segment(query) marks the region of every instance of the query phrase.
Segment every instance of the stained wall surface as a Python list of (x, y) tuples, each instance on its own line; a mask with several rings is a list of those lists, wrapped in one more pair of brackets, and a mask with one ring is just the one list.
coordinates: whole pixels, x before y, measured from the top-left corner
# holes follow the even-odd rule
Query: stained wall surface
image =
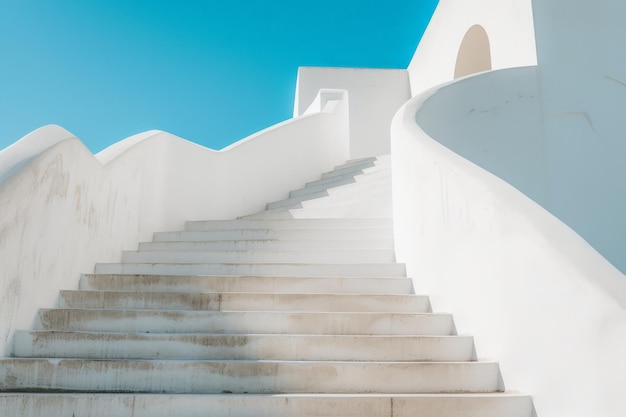
[(317, 111), (269, 128), (220, 151), (202, 147), (165, 132), (150, 131), (117, 144), (94, 157), (76, 137), (57, 126), (46, 126), (34, 132), (0, 153), (0, 206), (3, 210), (0, 219), (0, 356), (10, 354), (12, 332), (16, 329), (30, 329), (38, 308), (54, 307), (60, 289), (76, 289), (81, 273), (92, 273), (95, 262), (118, 262), (122, 250), (135, 249), (138, 242), (150, 240), (155, 231), (181, 229), (186, 220), (229, 219), (263, 210), (267, 202), (286, 198), (290, 190), (298, 188), (348, 159), (347, 93), (340, 91), (327, 91), (320, 94)]

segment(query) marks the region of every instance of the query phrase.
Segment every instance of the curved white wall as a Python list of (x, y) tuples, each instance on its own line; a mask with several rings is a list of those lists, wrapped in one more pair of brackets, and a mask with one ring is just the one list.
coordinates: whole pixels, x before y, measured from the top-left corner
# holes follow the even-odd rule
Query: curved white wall
[(327, 104), (321, 112), (304, 116), (272, 127), (219, 152), (204, 148), (164, 132), (153, 131), (131, 138), (101, 153), (98, 160), (71, 134), (55, 126), (41, 128), (0, 153), (0, 169), (7, 174), (0, 185), (0, 205), (3, 209), (0, 225), (0, 257), (2, 264), (0, 275), (0, 352), (8, 354), (12, 329), (30, 328), (37, 309), (54, 305), (60, 288), (76, 288), (80, 273), (93, 271), (94, 262), (113, 262), (119, 260), (122, 250), (136, 248), (138, 240), (149, 240), (153, 231), (179, 229), (187, 219), (230, 218), (262, 210), (267, 202), (287, 197), (288, 191), (299, 187), (348, 159), (348, 121), (346, 92), (326, 90), (319, 101)]
[[(621, 138), (621, 134), (626, 128), (626, 121), (614, 114), (609, 124), (601, 122), (616, 108), (626, 108), (626, 94), (621, 93), (619, 86), (606, 96), (604, 104), (613, 107), (596, 118), (591, 103), (569, 109), (589, 109), (581, 112), (574, 111), (555, 116), (546, 102), (561, 103), (548, 95), (551, 91), (544, 86), (541, 66), (489, 72), (464, 79), (460, 82), (444, 86), (425, 102), (417, 117), (421, 127), (432, 137), (447, 147), (512, 184), (565, 222), (589, 242), (604, 256), (622, 271), (626, 271), (626, 258), (623, 251), (626, 246), (626, 224), (623, 219), (626, 208), (626, 176), (624, 170), (626, 143)], [(567, 97), (563, 96), (562, 106), (575, 106)]]
[(546, 208), (550, 192), (546, 179), (547, 166), (541, 123), (540, 95), (537, 78), (537, 67), (524, 67), (487, 72), (466, 78), (461, 82), (455, 82), (438, 87), (437, 91), (425, 101), (417, 114), (418, 125), (430, 136), (451, 150), (508, 182)]
[(454, 79), (458, 53), (464, 38), (473, 25), (479, 25), (486, 31), (490, 45), (491, 68), (498, 69), (532, 65), (537, 63), (531, 0), (440, 0), (436, 9), (408, 68), (412, 94), (415, 95), (427, 89)]
[(626, 223), (623, 216), (626, 210), (626, 146), (624, 135), (626, 128), (626, 56), (623, 51), (626, 44), (626, 3), (612, 0), (549, 0), (533, 1), (535, 15), (539, 71), (539, 87), (542, 93), (543, 128), (544, 144), (549, 169), (547, 176), (551, 191), (549, 208), (583, 235), (622, 271), (626, 271)]
[(621, 399), (626, 380), (626, 362), (623, 357), (626, 346), (626, 278), (569, 228), (508, 184), (450, 151), (430, 138), (416, 123), (416, 115), (426, 97), (419, 97), (413, 100), (396, 115), (392, 127), (394, 223), (398, 261), (404, 262), (418, 292), (430, 293), (434, 310), (453, 312), (458, 332), (474, 334), (478, 356), (498, 359), (506, 386), (532, 394), (537, 413), (541, 417), (574, 416), (626, 416), (626, 405)]

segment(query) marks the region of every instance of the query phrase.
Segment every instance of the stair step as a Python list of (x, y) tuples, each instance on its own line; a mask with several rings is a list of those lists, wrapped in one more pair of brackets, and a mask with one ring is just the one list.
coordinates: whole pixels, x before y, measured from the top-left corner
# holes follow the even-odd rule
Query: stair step
[(203, 231), (186, 231), (160, 232), (154, 233), (154, 241), (200, 241), (233, 240), (270, 240), (274, 239), (279, 240), (294, 240), (363, 239), (393, 239), (393, 228), (337, 228), (335, 229), (283, 229), (279, 230), (259, 229), (221, 230)]
[(367, 163), (374, 162), (374, 163), (379, 159), (376, 157), (365, 157), (361, 158), (357, 158), (349, 160), (342, 164), (334, 167), (335, 170), (362, 164)]
[(230, 312), (163, 310), (118, 310), (96, 309), (40, 309), (35, 323), (34, 330), (81, 331), (137, 333), (208, 333), (231, 334), (313, 334), (348, 335), (451, 335), (455, 333), (452, 316), (444, 313), (378, 313), (278, 312), (236, 311)]
[(0, 360), (0, 391), (20, 390), (94, 392), (197, 393), (430, 393), (495, 392), (502, 390), (498, 364), (494, 362), (358, 362), (323, 361), (240, 361), (196, 360), (192, 361), (55, 359), (37, 359), (5, 358)]
[(345, 264), (365, 262), (370, 263), (395, 263), (395, 253), (393, 249), (335, 249), (333, 250), (250, 250), (228, 251), (223, 250), (205, 251), (174, 251), (170, 250), (162, 251), (124, 251), (122, 257), (122, 263), (187, 263), (200, 264), (217, 262), (222, 263), (257, 263), (261, 264), (270, 263), (330, 263)]
[[(304, 188), (314, 187), (321, 186), (326, 186), (335, 182), (345, 180), (351, 180), (356, 183), (356, 179), (364, 173), (363, 170), (359, 170), (355, 172), (345, 172), (340, 175), (336, 175), (322, 178), (306, 183)], [(375, 169), (373, 167), (369, 167), (368, 172)]]
[(84, 274), (81, 278), (79, 288), (87, 290), (155, 291), (204, 292), (263, 292), (286, 293), (356, 293), (379, 294), (413, 294), (413, 284), (411, 278), (374, 278), (370, 277), (360, 278), (330, 277), (269, 277), (247, 276), (181, 276), (159, 275), (125, 275), (103, 274)]
[(151, 394), (56, 394), (10, 393), (0, 395), (0, 408), (6, 416), (52, 417), (84, 416), (97, 417), (169, 417), (173, 415), (180, 417), (206, 417), (209, 409), (211, 417), (359, 417), (532, 417), (534, 412), (530, 396), (514, 393), (466, 394), (397, 394), (393, 395), (371, 394), (281, 394), (252, 395), (224, 394), (193, 395)]
[(234, 263), (191, 264), (141, 263), (127, 263), (123, 264), (111, 263), (100, 263), (95, 266), (95, 273), (114, 274), (198, 275), (248, 275), (271, 276), (329, 276), (362, 277), (375, 276), (386, 277), (403, 277), (406, 273), (405, 265), (397, 263), (384, 263), (368, 264), (364, 263), (344, 264), (295, 264), (273, 263), (258, 264)]
[(266, 210), (274, 210), (284, 208), (291, 208), (295, 205), (299, 205), (304, 201), (316, 199), (326, 197), (330, 194), (325, 190), (319, 190), (321, 191), (312, 192), (307, 194), (294, 197), (291, 197), (266, 204)]
[[(332, 184), (343, 181), (350, 181), (347, 183), (356, 183), (357, 176), (352, 173), (345, 173), (342, 175), (333, 176), (325, 178), (321, 178), (318, 180), (307, 182), (301, 190), (309, 188), (318, 187), (332, 187), (331, 183)], [(363, 171), (359, 171), (358, 173), (363, 173)]]
[(393, 224), (392, 220), (388, 218), (356, 218), (352, 219), (332, 218), (325, 219), (289, 219), (269, 220), (251, 219), (219, 220), (189, 221), (185, 223), (185, 231), (237, 230), (248, 229), (254, 230), (259, 229), (284, 230), (293, 229), (338, 229), (361, 228), (392, 228)]
[(371, 168), (376, 166), (375, 161), (365, 161), (362, 163), (356, 164), (349, 166), (333, 169), (335, 170), (325, 173), (323, 173), (321, 177), (322, 179), (345, 175), (346, 174), (356, 175), (363, 174), (365, 169)]
[(258, 335), (156, 334), (37, 331), (19, 331), (15, 333), (13, 357), (107, 359), (158, 359), (233, 360), (346, 361), (423, 361), (456, 362), (473, 360), (473, 338), (468, 336), (364, 336), (310, 335)]
[(290, 211), (290, 209), (286, 208), (284, 209), (280, 209), (268, 211), (266, 210), (248, 215), (240, 217), (238, 218), (245, 219), (271, 220), (284, 219), (291, 219), (295, 218)]
[(336, 250), (349, 249), (353, 250), (362, 249), (394, 249), (393, 239), (338, 239), (332, 240), (327, 240), (237, 240), (182, 242), (143, 242), (139, 244), (139, 250), (161, 250), (184, 251), (252, 250)]
[(339, 187), (339, 186), (356, 183), (356, 180), (354, 176), (346, 176), (344, 177), (332, 177), (332, 181), (328, 181), (323, 183), (313, 184), (307, 184), (305, 187), (298, 190), (291, 191), (289, 194), (289, 198), (293, 198), (301, 196), (305, 196), (319, 192), (326, 191), (331, 188)]
[(225, 311), (286, 311), (341, 312), (430, 312), (430, 305), (428, 296), (412, 295), (378, 295), (356, 294), (286, 294), (264, 293), (209, 293), (155, 292), (105, 291), (61, 291), (59, 308), (127, 309)]

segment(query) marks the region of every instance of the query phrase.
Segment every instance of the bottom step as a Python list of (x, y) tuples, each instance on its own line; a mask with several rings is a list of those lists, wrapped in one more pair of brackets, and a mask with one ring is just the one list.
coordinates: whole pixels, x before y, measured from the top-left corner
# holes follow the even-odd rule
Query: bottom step
[(422, 395), (267, 395), (192, 395), (58, 394), (17, 394), (0, 394), (0, 415), (7, 416), (40, 417), (162, 417), (174, 415), (178, 417), (225, 417), (229, 416), (246, 417), (329, 417), (334, 416), (353, 417), (533, 417), (533, 408), (531, 398), (522, 394)]

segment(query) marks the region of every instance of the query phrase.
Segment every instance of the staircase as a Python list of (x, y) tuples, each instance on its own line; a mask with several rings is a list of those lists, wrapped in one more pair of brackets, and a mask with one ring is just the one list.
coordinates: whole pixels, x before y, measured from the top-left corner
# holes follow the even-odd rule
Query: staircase
[(40, 310), (33, 330), (18, 331), (14, 336), (13, 358), (0, 359), (0, 416), (76, 417), (81, 416), (275, 416), (394, 416), (483, 416), (532, 417), (532, 400), (526, 395), (504, 392), (497, 362), (476, 359), (472, 336), (457, 335), (451, 314), (433, 313), (427, 296), (413, 294), (412, 280), (406, 277), (404, 265), (395, 262), (391, 218), (370, 216), (389, 211), (379, 204), (362, 204), (367, 192), (385, 196), (388, 167), (373, 158), (350, 162), (280, 202), (270, 204), (267, 211), (236, 220), (188, 222), (184, 231), (155, 233), (153, 242), (140, 243), (139, 250), (124, 252), (121, 264), (96, 264), (95, 273), (81, 276), (79, 290), (61, 291), (58, 308)]

